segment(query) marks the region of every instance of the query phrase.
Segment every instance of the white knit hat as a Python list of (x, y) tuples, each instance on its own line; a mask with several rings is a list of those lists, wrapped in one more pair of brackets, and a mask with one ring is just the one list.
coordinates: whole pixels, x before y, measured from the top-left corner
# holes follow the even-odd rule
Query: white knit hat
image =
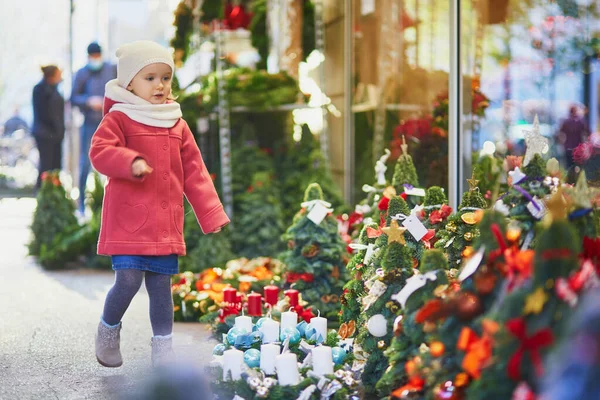
[(121, 87), (126, 88), (138, 72), (146, 66), (155, 63), (164, 63), (170, 66), (174, 72), (174, 62), (170, 50), (152, 41), (143, 40), (125, 44), (119, 47), (116, 52), (116, 56), (118, 57), (117, 74), (118, 83)]

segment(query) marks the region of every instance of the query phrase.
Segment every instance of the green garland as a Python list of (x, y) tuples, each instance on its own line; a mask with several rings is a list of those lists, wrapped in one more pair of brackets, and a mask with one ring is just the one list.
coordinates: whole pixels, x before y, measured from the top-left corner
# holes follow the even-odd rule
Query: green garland
[[(240, 106), (248, 107), (254, 110), (261, 110), (286, 104), (295, 104), (300, 93), (297, 81), (285, 72), (270, 74), (264, 70), (253, 71), (247, 68), (234, 68), (226, 71), (224, 75), (226, 93), (228, 102), (231, 107)], [(217, 106), (218, 99), (217, 76), (216, 72), (203, 77), (201, 82), (204, 106), (210, 109)]]

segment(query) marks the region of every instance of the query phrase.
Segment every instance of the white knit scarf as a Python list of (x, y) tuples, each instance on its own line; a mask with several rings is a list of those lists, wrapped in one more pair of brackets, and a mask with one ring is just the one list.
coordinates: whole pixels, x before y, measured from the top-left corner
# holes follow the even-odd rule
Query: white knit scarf
[(122, 112), (134, 121), (151, 126), (165, 128), (170, 128), (174, 126), (182, 116), (182, 114), (179, 103), (175, 102), (160, 104), (153, 104), (137, 96), (131, 92), (119, 86), (117, 79), (113, 79), (106, 84), (105, 89), (105, 96), (117, 103), (112, 106), (109, 112), (116, 111)]

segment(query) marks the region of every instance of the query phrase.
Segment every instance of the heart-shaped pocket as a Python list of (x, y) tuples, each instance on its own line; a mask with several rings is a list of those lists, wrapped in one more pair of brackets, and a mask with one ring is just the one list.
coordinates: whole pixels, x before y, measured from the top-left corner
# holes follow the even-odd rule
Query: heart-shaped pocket
[(128, 204), (124, 204), (119, 207), (118, 218), (118, 222), (121, 228), (129, 233), (134, 233), (140, 229), (146, 222), (148, 218), (148, 210), (146, 206), (142, 204), (132, 205)]
[(181, 234), (183, 233), (184, 216), (183, 207), (179, 205), (175, 206), (174, 213), (175, 226), (178, 232)]

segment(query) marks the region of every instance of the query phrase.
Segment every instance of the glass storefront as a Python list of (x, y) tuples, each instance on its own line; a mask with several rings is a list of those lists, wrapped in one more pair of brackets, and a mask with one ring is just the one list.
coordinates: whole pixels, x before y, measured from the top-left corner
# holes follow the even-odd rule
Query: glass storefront
[[(580, 168), (585, 168), (589, 182), (599, 182), (596, 151), (600, 144), (595, 133), (600, 123), (599, 92), (599, 64), (596, 59), (600, 43), (600, 4), (586, 0), (565, 0), (548, 2), (539, 0), (352, 0), (351, 5), (336, 1), (325, 1), (326, 17), (326, 70), (337, 72), (328, 74), (326, 91), (344, 117), (330, 117), (332, 166), (351, 188), (346, 190), (352, 201), (360, 200), (362, 184), (374, 181), (373, 166), (386, 149), (390, 150), (390, 161), (400, 156), (404, 136), (419, 173), (421, 186), (457, 186), (473, 173), (484, 180), (487, 175), (504, 167), (502, 161), (506, 155), (524, 155), (527, 134), (536, 129), (549, 140), (546, 158), (556, 157), (572, 182)], [(460, 99), (460, 121), (453, 134), (449, 104)], [(461, 162), (460, 176), (448, 176), (449, 159)], [(453, 50), (459, 56), (461, 80), (451, 64)], [(458, 29), (452, 29), (451, 19), (453, 7), (458, 7)], [(453, 79), (460, 82), (460, 94), (453, 93), (448, 86)], [(352, 84), (344, 90), (341, 62)], [(457, 134), (458, 150), (452, 153), (449, 138)], [(494, 188), (483, 187), (489, 198)], [(344, 48), (350, 49), (352, 54), (344, 56)], [(536, 115), (540, 125), (533, 126)], [(389, 179), (393, 171), (388, 167)]]

